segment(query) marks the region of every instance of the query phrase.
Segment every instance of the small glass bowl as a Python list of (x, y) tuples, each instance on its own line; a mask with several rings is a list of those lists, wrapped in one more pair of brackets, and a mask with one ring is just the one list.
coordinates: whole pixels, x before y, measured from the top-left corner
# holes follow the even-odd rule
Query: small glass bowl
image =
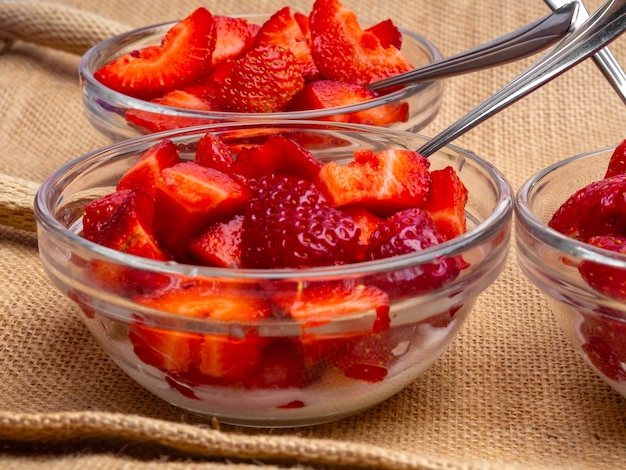
[(558, 323), (565, 336), (592, 370), (621, 395), (626, 397), (626, 302), (602, 294), (588, 285), (579, 272), (581, 264), (591, 262), (609, 267), (626, 270), (626, 256), (585, 243), (566, 236), (550, 228), (547, 224), (558, 207), (576, 191), (595, 181), (602, 179), (614, 148), (605, 148), (566, 159), (550, 166), (531, 177), (518, 191), (515, 203), (517, 253), (521, 268), (530, 281), (544, 293)]
[[(145, 128), (134, 125), (125, 118), (128, 110), (138, 110), (185, 120), (184, 127), (231, 121), (304, 120), (324, 120), (329, 118), (338, 119), (339, 115), (357, 112), (392, 103), (407, 102), (409, 114), (407, 121), (395, 123), (391, 127), (411, 131), (419, 131), (434, 119), (440, 108), (443, 90), (442, 80), (411, 85), (368, 101), (352, 105), (317, 110), (270, 113), (207, 112), (166, 106), (134, 98), (117, 92), (105, 86), (94, 78), (94, 72), (113, 59), (131, 51), (155, 44), (159, 44), (166, 31), (173, 26), (172, 22), (137, 29), (112, 37), (94, 46), (81, 57), (78, 69), (85, 113), (92, 126), (113, 141), (117, 141), (149, 133)], [(402, 52), (415, 68), (442, 59), (442, 55), (432, 43), (417, 34), (401, 29), (403, 39)], [(262, 24), (269, 15), (240, 15), (256, 24)], [(364, 28), (369, 24), (363, 22)]]
[[(233, 143), (259, 142), (276, 133), (287, 133), (323, 160), (349, 160), (356, 149), (417, 148), (427, 139), (411, 133), (378, 127), (315, 122), (284, 121), (272, 123), (225, 123), (143, 136), (99, 149), (66, 164), (45, 181), (38, 192), (35, 203), (40, 255), (46, 272), (58, 289), (78, 304), (80, 316), (104, 350), (131, 377), (160, 398), (181, 408), (229, 423), (252, 426), (298, 426), (335, 420), (371, 407), (399, 392), (426, 370), (442, 355), (468, 316), (478, 295), (494, 281), (501, 271), (507, 255), (512, 223), (512, 192), (509, 184), (497, 169), (470, 152), (449, 145), (430, 157), (431, 169), (453, 166), (470, 193), (467, 207), (468, 231), (455, 239), (416, 253), (376, 261), (312, 269), (240, 270), (203, 267), (150, 260), (122, 253), (90, 242), (81, 237), (83, 206), (95, 198), (111, 192), (121, 175), (150, 147), (165, 137), (177, 143), (183, 157), (190, 158), (199, 139), (208, 131)], [(394, 286), (401, 294), (393, 297), (388, 312), (389, 324), (378, 324), (380, 312), (369, 310), (311, 324), (285, 319), (260, 320), (252, 324), (183, 317), (141, 305), (112, 283), (99, 284), (94, 272), (123, 273), (165, 285), (185, 279), (217, 285), (226, 294), (275, 296), (336, 281), (365, 286), (411, 270), (417, 270), (442, 257), (456, 257), (466, 266), (449, 284), (423, 292), (404, 292), (401, 281)], [(183, 344), (208, 340), (229, 344), (233, 353), (250, 354), (250, 337), (263, 346), (263, 352), (253, 360), (252, 368), (235, 380), (211, 377), (195, 371), (172, 371), (145, 360), (147, 347), (149, 357), (171, 358), (171, 348), (158, 338), (178, 336)], [(357, 370), (348, 371), (341, 362), (358, 351), (367, 355), (378, 350), (385, 352), (372, 362), (357, 362)]]

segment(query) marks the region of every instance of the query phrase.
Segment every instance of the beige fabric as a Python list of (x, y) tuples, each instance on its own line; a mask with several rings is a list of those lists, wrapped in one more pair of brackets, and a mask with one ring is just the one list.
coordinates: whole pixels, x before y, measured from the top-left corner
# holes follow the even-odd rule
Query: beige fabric
[[(101, 38), (124, 29), (181, 18), (198, 5), (198, 1), (156, 2), (149, 0), (62, 0), (55, 3), (0, 1), (0, 174), (0, 274), (0, 467), (17, 469), (44, 468), (165, 468), (296, 468), (549, 469), (621, 468), (626, 460), (626, 402), (583, 365), (557, 328), (543, 296), (522, 277), (512, 246), (510, 259), (500, 278), (481, 296), (470, 319), (444, 356), (422, 377), (394, 397), (374, 409), (334, 423), (300, 429), (246, 429), (209, 422), (163, 403), (134, 383), (101, 352), (66, 300), (49, 282), (38, 259), (30, 209), (35, 186), (63, 163), (107, 143), (84, 119), (76, 70), (79, 52)], [(626, 108), (590, 60), (586, 61), (456, 141), (492, 162), (506, 174), (515, 188), (539, 168), (568, 156), (616, 143), (626, 137)], [(496, 0), (350, 0), (344, 2), (363, 19), (393, 18), (399, 25), (424, 34), (449, 56), (527, 23), (549, 12), (541, 0), (519, 2)], [(442, 111), (424, 133), (433, 135), (491, 94), (531, 63), (531, 57), (519, 63), (447, 80)], [(280, 0), (257, 0), (252, 6), (238, 0), (208, 0), (201, 2), (215, 13), (272, 12), (287, 4)], [(626, 64), (626, 38), (619, 38), (610, 47)], [(306, 12), (313, 2), (293, 0), (289, 5)], [(601, 2), (588, 0), (588, 8), (593, 11)]]

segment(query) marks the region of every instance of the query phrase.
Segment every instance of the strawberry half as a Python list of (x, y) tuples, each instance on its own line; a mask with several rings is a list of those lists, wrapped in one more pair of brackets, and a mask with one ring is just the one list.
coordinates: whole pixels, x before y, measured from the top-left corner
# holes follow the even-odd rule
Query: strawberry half
[(253, 48), (234, 61), (229, 75), (223, 82), (219, 97), (221, 109), (225, 111), (238, 112), (271, 113), (285, 110), (287, 104), (291, 99), (304, 85), (304, 78), (299, 66), (290, 50), (273, 44)]
[(198, 80), (205, 74), (210, 63), (215, 44), (214, 22), (212, 14), (205, 7), (199, 7), (187, 17), (177, 23), (167, 32), (159, 46), (150, 46), (124, 55), (112, 61), (95, 72), (94, 77), (104, 85), (123, 94), (137, 98), (147, 100), (161, 96), (169, 91), (190, 85)]
[(443, 236), (444, 240), (449, 240), (465, 233), (467, 224), (466, 223), (465, 208), (468, 198), (468, 191), (452, 167), (448, 166), (440, 170), (435, 170), (431, 172), (432, 186), (429, 199), (423, 208), (428, 212), (439, 232)]
[(309, 16), (309, 20), (312, 38), (312, 55), (321, 75), (327, 79), (365, 85), (375, 81), (402, 73), (412, 69), (412, 65), (394, 45), (385, 40), (388, 46), (384, 47), (379, 38), (374, 32), (368, 31), (362, 29), (354, 12), (337, 0), (316, 0)]
[(612, 154), (605, 174), (604, 178), (608, 178), (612, 176), (626, 173), (626, 139), (617, 145)]
[(368, 150), (355, 152), (354, 160), (346, 165), (332, 161), (324, 165), (317, 175), (316, 182), (320, 190), (335, 207), (357, 206), (368, 210), (381, 217), (385, 217), (397, 211), (410, 207), (423, 207), (429, 197), (432, 182), (429, 170), (429, 161), (415, 151), (399, 149), (389, 149), (374, 153)]

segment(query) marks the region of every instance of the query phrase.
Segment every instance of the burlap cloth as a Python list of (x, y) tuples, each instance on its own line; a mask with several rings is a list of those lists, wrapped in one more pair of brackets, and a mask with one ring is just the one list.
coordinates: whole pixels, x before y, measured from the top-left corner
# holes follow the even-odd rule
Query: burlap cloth
[[(574, 353), (558, 329), (542, 295), (522, 277), (512, 248), (509, 262), (499, 279), (481, 296), (471, 317), (448, 351), (425, 375), (393, 398), (367, 412), (334, 423), (298, 429), (251, 430), (212, 423), (172, 407), (136, 385), (104, 355), (75, 315), (70, 302), (58, 293), (45, 276), (38, 257), (29, 205), (37, 184), (63, 163), (107, 143), (84, 119), (76, 71), (79, 53), (96, 41), (128, 28), (181, 18), (198, 5), (197, 1), (157, 2), (149, 0), (66, 0), (53, 3), (0, 1), (0, 109), (0, 223), (0, 441), (0, 468), (151, 468), (410, 468), (443, 469), (505, 468), (623, 468), (626, 461), (626, 402), (591, 372)], [(615, 143), (626, 137), (626, 108), (590, 60), (586, 61), (456, 141), (496, 164), (508, 177), (515, 188), (539, 168), (565, 157)], [(419, 32), (433, 41), (445, 55), (456, 53), (527, 23), (549, 12), (541, 0), (519, 2), (499, 0), (344, 0), (363, 19), (393, 18), (400, 26)], [(447, 80), (442, 111), (424, 133), (433, 135), (491, 94), (531, 63), (531, 58), (502, 67)], [(285, 5), (284, 0), (211, 0), (202, 2), (215, 13), (272, 12)], [(626, 62), (626, 38), (620, 38), (610, 46)], [(289, 1), (297, 9), (308, 11), (313, 1)], [(598, 7), (600, 2), (588, 0), (590, 11)]]

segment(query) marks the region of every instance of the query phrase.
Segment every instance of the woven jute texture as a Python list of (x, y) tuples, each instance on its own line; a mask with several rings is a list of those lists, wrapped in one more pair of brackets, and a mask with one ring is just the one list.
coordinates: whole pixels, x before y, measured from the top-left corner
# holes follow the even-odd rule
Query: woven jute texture
[[(626, 402), (591, 372), (567, 344), (541, 294), (523, 276), (517, 264), (514, 245), (502, 275), (480, 297), (471, 316), (452, 345), (427, 373), (395, 396), (367, 412), (329, 424), (293, 429), (245, 429), (212, 422), (177, 409), (151, 395), (126, 376), (97, 346), (67, 300), (49, 283), (39, 260), (31, 213), (32, 195), (40, 182), (65, 162), (109, 143), (89, 126), (83, 114), (77, 73), (78, 55), (95, 42), (126, 29), (182, 18), (201, 3), (197, 1), (162, 2), (149, 0), (65, 0), (52, 3), (0, 0), (0, 276), (0, 467), (18, 469), (43, 468), (164, 468), (304, 468), (543, 469), (623, 468), (626, 461)], [(516, 190), (533, 172), (564, 157), (615, 144), (626, 137), (626, 108), (591, 61), (586, 61), (458, 139), (455, 144), (471, 149), (500, 168)], [(549, 13), (542, 0), (520, 2), (497, 0), (344, 0), (361, 18), (375, 20), (391, 17), (399, 26), (421, 33), (436, 44), (445, 57), (484, 42)], [(437, 118), (422, 133), (433, 135), (493, 93), (530, 64), (537, 56), (500, 67), (446, 80), (444, 104)], [(273, 12), (287, 3), (282, 0), (206, 0), (201, 2), (214, 13)], [(626, 38), (618, 38), (610, 47), (626, 64)], [(290, 1), (291, 7), (308, 12), (313, 1)], [(587, 7), (594, 11), (601, 2), (588, 0)]]

